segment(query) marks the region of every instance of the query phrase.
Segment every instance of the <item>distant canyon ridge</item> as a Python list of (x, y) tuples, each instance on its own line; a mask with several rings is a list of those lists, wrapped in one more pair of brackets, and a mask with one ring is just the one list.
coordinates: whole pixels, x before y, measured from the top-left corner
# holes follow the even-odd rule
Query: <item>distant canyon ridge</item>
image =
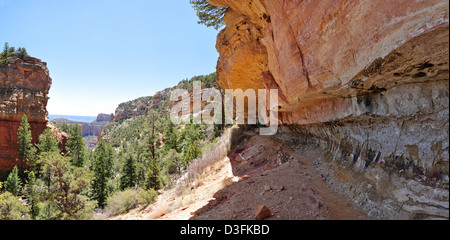
[(91, 122), (73, 121), (65, 118), (61, 118), (50, 120), (54, 124), (67, 124), (72, 125), (79, 124), (82, 129), (82, 133), (83, 137), (92, 136), (98, 136), (98, 135), (107, 124), (113, 120), (114, 116), (113, 114), (99, 114), (96, 119), (95, 121)]
[(87, 149), (93, 150), (95, 148), (101, 133), (105, 126), (109, 124), (114, 118), (114, 114), (99, 114), (94, 122), (87, 122), (75, 121), (64, 118), (59, 118), (51, 120), (52, 123), (56, 125), (63, 124), (74, 125), (78, 124), (82, 130), (82, 135), (85, 141)]

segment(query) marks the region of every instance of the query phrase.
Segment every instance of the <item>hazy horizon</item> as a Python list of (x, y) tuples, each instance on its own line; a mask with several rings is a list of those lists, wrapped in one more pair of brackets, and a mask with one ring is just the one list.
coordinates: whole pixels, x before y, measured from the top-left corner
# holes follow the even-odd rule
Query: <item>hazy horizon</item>
[(51, 121), (58, 119), (64, 119), (77, 122), (87, 123), (91, 123), (95, 121), (97, 117), (98, 116), (86, 116), (68, 115), (50, 114), (48, 116), (48, 120)]

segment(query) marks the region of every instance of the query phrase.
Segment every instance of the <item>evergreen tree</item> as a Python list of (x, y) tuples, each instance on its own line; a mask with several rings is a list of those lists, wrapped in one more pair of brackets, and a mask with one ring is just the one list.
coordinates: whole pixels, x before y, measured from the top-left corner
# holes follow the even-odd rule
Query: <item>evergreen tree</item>
[(185, 154), (184, 157), (184, 165), (187, 166), (189, 165), (191, 161), (201, 156), (202, 153), (200, 149), (197, 141), (194, 141), (194, 142), (189, 148)]
[(24, 114), (22, 118), (20, 126), (18, 130), (18, 154), (19, 158), (18, 159), (21, 163), (21, 169), (20, 175), (23, 180), (24, 178), (24, 170), (27, 163), (27, 160), (33, 157), (34, 153), (35, 153), (32, 148), (33, 148), (31, 141), (32, 141), (32, 137), (30, 128), (30, 124), (28, 123), (28, 119), (26, 114)]
[(22, 47), (18, 48), (17, 53), (20, 59), (21, 57), (22, 59), (26, 56), (29, 56), (29, 54), (28, 54), (26, 49), (24, 48), (20, 48)]
[(78, 220), (91, 218), (95, 204), (86, 196), (91, 182), (92, 176), (91, 172), (87, 169), (73, 166), (70, 162), (68, 158), (62, 157), (58, 152), (53, 152), (48, 155), (43, 163), (43, 171), (45, 174), (50, 176), (50, 183), (48, 191), (44, 192), (45, 207), (42, 211), (45, 219)]
[[(42, 159), (46, 157), (49, 153), (57, 152), (59, 153), (60, 152), (58, 146), (59, 145), (58, 141), (54, 136), (50, 128), (47, 128), (39, 137), (39, 143), (35, 146), (38, 148), (33, 148), (32, 151), (31, 155), (35, 157), (33, 157), (28, 160), (28, 165), (30, 169), (30, 171), (34, 171), (35, 175), (39, 176), (41, 172), (41, 163)], [(32, 153), (35, 151), (37, 153)]]
[(28, 179), (27, 183), (25, 187), (27, 194), (27, 202), (30, 207), (30, 213), (32, 217), (35, 221), (38, 217), (40, 213), (40, 208), (38, 195), (39, 193), (38, 179), (37, 179), (35, 174), (32, 170), (28, 175)]
[(21, 47), (16, 50), (16, 48), (14, 47), (10, 47), (8, 43), (9, 42), (5, 42), (3, 50), (0, 55), (0, 63), (4, 63), (8, 64), (10, 60), (13, 55), (18, 56), (18, 57), (23, 59), (25, 56), (29, 56), (26, 49)]
[(150, 162), (149, 166), (147, 170), (146, 176), (145, 189), (148, 190), (152, 189), (157, 190), (161, 189), (160, 170), (159, 164), (157, 159), (155, 158), (150, 157), (150, 154), (146, 154), (148, 155), (146, 156), (150, 158)]
[(174, 149), (178, 151), (180, 151), (178, 144), (178, 141), (179, 137), (175, 128), (175, 126), (173, 122), (169, 120), (167, 126), (166, 125), (166, 130), (164, 136), (165, 140), (166, 140), (164, 144), (164, 150), (169, 151), (172, 149)]
[(1, 60), (3, 60), (7, 62), (9, 55), (9, 43), (7, 42), (5, 42), (3, 50), (1, 54)]
[(93, 168), (94, 176), (92, 187), (93, 199), (97, 201), (100, 208), (104, 208), (106, 203), (107, 198), (112, 191), (112, 187), (110, 186), (109, 182), (112, 176), (113, 160), (113, 150), (111, 146), (102, 139), (101, 138), (95, 150), (95, 157), (92, 168)]
[(17, 53), (15, 47), (10, 47), (8, 51), (10, 56), (11, 55), (12, 55)]
[(5, 183), (5, 189), (9, 192), (15, 196), (18, 196), (21, 191), (22, 187), (22, 182), (20, 178), (19, 177), (19, 171), (16, 165), (10, 174), (9, 174), (7, 179)]
[(205, 25), (208, 27), (213, 27), (217, 30), (224, 25), (223, 16), (224, 18), (225, 13), (228, 9), (224, 7), (217, 7), (212, 5), (206, 0), (190, 0), (190, 2), (195, 10), (199, 19), (198, 23), (201, 24)]
[(39, 137), (39, 143), (37, 144), (38, 152), (40, 153), (59, 152), (59, 150), (58, 145), (59, 145), (58, 141), (55, 137), (53, 133), (50, 128), (48, 128), (44, 130), (44, 131)]
[(138, 178), (137, 167), (137, 162), (135, 158), (130, 154), (125, 155), (125, 162), (122, 169), (122, 176), (120, 180), (121, 189), (123, 190), (134, 187), (137, 185)]
[(82, 131), (81, 127), (77, 124), (71, 129), (70, 134), (70, 136), (67, 142), (66, 147), (69, 153), (68, 155), (70, 158), (73, 165), (77, 167), (84, 167), (85, 161), (85, 144), (84, 140), (82, 136)]

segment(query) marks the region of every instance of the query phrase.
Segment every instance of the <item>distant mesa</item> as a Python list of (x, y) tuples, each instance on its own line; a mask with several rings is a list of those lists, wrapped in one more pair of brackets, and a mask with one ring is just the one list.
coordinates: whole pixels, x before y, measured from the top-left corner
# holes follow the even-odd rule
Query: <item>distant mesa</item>
[[(106, 125), (110, 123), (114, 115), (112, 114), (100, 114), (94, 119), (96, 121), (86, 122), (71, 120), (64, 118), (57, 118), (50, 121), (54, 124), (63, 124), (74, 125), (79, 124), (82, 129), (82, 135), (86, 142), (88, 148), (90, 149), (95, 148), (96, 143), (93, 139), (95, 140)], [(72, 116), (64, 116), (71, 119), (78, 119), (82, 120), (84, 119), (88, 120), (93, 118), (92, 117)], [(60, 116), (64, 115), (52, 115), (52, 117)]]
[(114, 116), (113, 114), (99, 114), (97, 117), (96, 121), (99, 122), (111, 122), (113, 120)]

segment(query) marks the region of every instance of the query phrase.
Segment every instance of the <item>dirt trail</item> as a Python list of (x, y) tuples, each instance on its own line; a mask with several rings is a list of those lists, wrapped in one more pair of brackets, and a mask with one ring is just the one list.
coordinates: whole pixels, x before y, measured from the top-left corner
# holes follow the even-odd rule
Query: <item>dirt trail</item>
[(289, 147), (270, 138), (254, 135), (243, 146), (221, 162), (211, 167), (209, 174), (205, 175), (189, 188), (181, 192), (174, 190), (165, 193), (159, 197), (157, 203), (142, 211), (136, 210), (115, 219), (180, 219), (203, 220), (254, 220), (253, 212), (257, 205), (266, 205), (271, 211), (273, 215), (266, 220), (284, 219), (289, 220), (355, 220), (366, 219), (363, 215), (353, 208), (344, 197), (337, 195), (314, 170), (314, 160), (322, 153), (318, 150), (311, 150), (300, 152), (291, 150)]

